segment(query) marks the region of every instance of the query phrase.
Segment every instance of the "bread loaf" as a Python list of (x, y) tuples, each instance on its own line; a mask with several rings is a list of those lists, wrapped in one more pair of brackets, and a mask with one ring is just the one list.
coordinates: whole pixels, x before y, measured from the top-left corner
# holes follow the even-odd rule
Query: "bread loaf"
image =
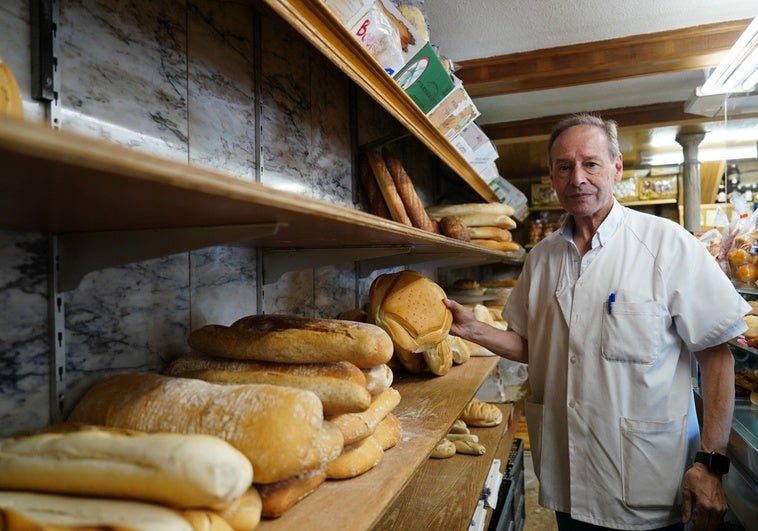
[(366, 472), (380, 463), (383, 457), (384, 452), (379, 442), (371, 435), (351, 445), (346, 445), (342, 453), (339, 457), (327, 464), (326, 469), (327, 479), (347, 479), (355, 477)]
[(484, 455), (486, 452), (486, 448), (482, 444), (468, 440), (462, 439), (452, 441), (458, 454), (477, 455)]
[(353, 444), (358, 441), (363, 439), (374, 433), (378, 425), (399, 403), (401, 398), (399, 393), (395, 388), (390, 388), (374, 398), (371, 405), (366, 411), (358, 413), (350, 413), (334, 416), (328, 418), (329, 422), (335, 425), (342, 433), (345, 445)]
[(459, 216), (465, 225), (470, 228), (480, 226), (492, 226), (509, 230), (517, 227), (516, 222), (510, 216), (503, 214), (474, 213), (470, 214), (462, 215)]
[(229, 385), (209, 383), (201, 380), (140, 373), (116, 373), (102, 378), (91, 387), (75, 406), (69, 417), (69, 421), (106, 425), (150, 432), (200, 433), (220, 437), (242, 452), (253, 464), (255, 483), (272, 483), (321, 465), (341, 454), (343, 442), (340, 432), (324, 421), (321, 402), (313, 392), (298, 389), (263, 384)]
[(436, 345), (423, 351), (422, 354), (427, 366), (433, 374), (440, 376), (448, 374), (453, 364), (453, 356), (449, 336), (447, 336)]
[(469, 203), (442, 205), (434, 205), (426, 208), (427, 212), (433, 219), (438, 220), (445, 216), (460, 216), (472, 214), (488, 214), (514, 216), (516, 211), (510, 206), (504, 203), (494, 202), (488, 203)]
[(389, 413), (377, 426), (373, 434), (373, 436), (385, 451), (393, 447), (401, 440), (402, 434), (402, 425), (398, 417), (391, 413)]
[(230, 444), (215, 436), (198, 434), (128, 432), (84, 426), (78, 427), (63, 427), (74, 431), (52, 432), (0, 439), (0, 489), (32, 491), (141, 500), (178, 507), (211, 507), (231, 502), (243, 494), (253, 482), (253, 469), (249, 459)]
[(445, 216), (440, 219), (438, 223), (439, 223), (440, 232), (444, 235), (454, 239), (469, 242), (471, 239), (468, 228), (460, 217), (456, 216)]
[(359, 159), (359, 168), (362, 185), (367, 197), (371, 213), (385, 219), (393, 219), (373, 174), (367, 155), (361, 152)]
[(206, 325), (189, 334), (188, 342), (192, 348), (209, 355), (228, 358), (288, 363), (317, 363), (341, 361), (349, 361), (360, 367), (371, 367), (388, 361), (392, 355), (392, 341), (381, 328), (373, 324), (334, 319), (315, 319), (286, 315), (256, 315), (242, 318), (229, 327), (218, 325)]
[(312, 391), (318, 396), (322, 403), (324, 414), (335, 414), (365, 410), (371, 402), (371, 395), (368, 390), (363, 372), (354, 365), (348, 362), (301, 364), (262, 362), (251, 360), (234, 360), (205, 355), (198, 353), (188, 353), (171, 363), (163, 373), (167, 375), (196, 378), (215, 383), (240, 384), (266, 384), (287, 386)]
[(455, 444), (451, 441), (443, 437), (437, 444), (433, 450), (430, 455), (431, 458), (448, 458), (454, 456), (456, 452)]
[(449, 430), (449, 433), (454, 434), (463, 434), (470, 433), (469, 429), (465, 422), (460, 418), (455, 420)]
[(440, 233), (439, 229), (437, 225), (428, 215), (419, 197), (411, 180), (400, 161), (387, 147), (382, 148), (382, 156), (404, 206), (406, 212), (414, 227), (430, 232)]
[(186, 509), (181, 512), (183, 517), (190, 523), (195, 531), (234, 531), (230, 524), (217, 514), (209, 510), (193, 509)]
[(501, 241), (512, 241), (512, 234), (508, 229), (492, 226), (473, 226), (466, 229), (471, 240), (482, 239)]
[(505, 252), (515, 252), (520, 251), (521, 247), (518, 243), (510, 241), (502, 241), (487, 239), (472, 239), (471, 243), (494, 250)]
[(416, 271), (406, 270), (400, 272), (382, 274), (375, 278), (369, 290), (369, 320), (387, 331), (394, 345), (408, 352), (421, 352), (436, 345), (447, 336), (452, 322), (452, 314), (442, 302), (446, 296), (444, 291), (439, 285)]
[(262, 516), (272, 518), (277, 518), (298, 502), (313, 492), (326, 481), (326, 471), (322, 468), (316, 468), (279, 481), (275, 483), (259, 486), (258, 488), (262, 501)]
[(216, 510), (217, 514), (227, 522), (234, 531), (249, 531), (255, 528), (259, 524), (262, 514), (262, 500), (257, 488), (253, 486), (248, 489), (245, 493), (231, 503), (223, 507)]
[(23, 118), (23, 107), (21, 95), (17, 82), (12, 72), (0, 57), (0, 114), (4, 114), (18, 118)]
[[(0, 508), (22, 516), (24, 520), (45, 525), (42, 529), (63, 529), (67, 525), (75, 530), (86, 529), (129, 529), (135, 531), (194, 531), (193, 526), (178, 511), (164, 506), (137, 501), (60, 495), (0, 490)], [(5, 525), (4, 530), (28, 531), (30, 527), (18, 527)], [(51, 528), (46, 525), (55, 526)]]
[(481, 427), (489, 427), (499, 425), (502, 421), (502, 411), (496, 405), (484, 402), (474, 397), (467, 405), (461, 413), (460, 417), (468, 426)]
[(426, 371), (428, 367), (422, 353), (418, 352), (410, 352), (400, 347), (395, 347), (395, 358), (400, 364), (400, 366), (410, 373), (420, 373)]
[(451, 349), (453, 361), (454, 364), (462, 364), (466, 362), (470, 359), (471, 354), (469, 346), (463, 339), (457, 336), (449, 335), (451, 344)]
[(361, 369), (363, 372), (366, 379), (366, 387), (372, 397), (382, 393), (392, 385), (394, 378), (393, 370), (386, 364), (382, 364), (374, 367)]
[(383, 197), (393, 220), (408, 226), (413, 226), (412, 222), (407, 213), (404, 205), (391, 175), (381, 154), (375, 150), (368, 150), (366, 154), (376, 182)]

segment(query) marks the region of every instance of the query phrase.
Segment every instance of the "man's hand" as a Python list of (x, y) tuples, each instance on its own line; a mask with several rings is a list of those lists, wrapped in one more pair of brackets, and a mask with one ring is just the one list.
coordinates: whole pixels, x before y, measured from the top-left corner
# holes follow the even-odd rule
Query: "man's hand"
[(691, 531), (716, 531), (719, 527), (727, 510), (728, 506), (721, 482), (721, 476), (711, 473), (702, 463), (695, 463), (684, 475), (682, 494), (682, 519), (685, 524), (691, 521), (694, 524)]

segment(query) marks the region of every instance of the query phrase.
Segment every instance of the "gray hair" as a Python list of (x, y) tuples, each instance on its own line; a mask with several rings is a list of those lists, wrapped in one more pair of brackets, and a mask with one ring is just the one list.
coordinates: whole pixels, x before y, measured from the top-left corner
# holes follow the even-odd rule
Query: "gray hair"
[(587, 113), (578, 113), (564, 119), (554, 126), (548, 144), (548, 160), (552, 163), (552, 147), (558, 136), (571, 127), (584, 125), (589, 126), (598, 127), (604, 132), (607, 139), (610, 159), (613, 160), (621, 153), (619, 145), (617, 127), (617, 122), (613, 120), (603, 120), (601, 117)]

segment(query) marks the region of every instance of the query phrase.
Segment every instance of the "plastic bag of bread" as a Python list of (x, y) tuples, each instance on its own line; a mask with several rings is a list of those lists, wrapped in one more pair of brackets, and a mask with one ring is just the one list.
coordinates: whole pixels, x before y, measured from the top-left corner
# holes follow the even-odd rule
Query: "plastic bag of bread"
[(743, 287), (754, 287), (758, 278), (758, 210), (747, 216), (743, 213), (740, 218), (722, 239), (722, 250), (727, 244), (726, 259), (727, 271), (734, 284)]

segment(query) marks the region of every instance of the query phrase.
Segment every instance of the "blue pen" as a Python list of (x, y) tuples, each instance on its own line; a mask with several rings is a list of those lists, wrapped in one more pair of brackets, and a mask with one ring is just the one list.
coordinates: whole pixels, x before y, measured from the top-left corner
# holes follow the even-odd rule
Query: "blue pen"
[(612, 314), (612, 306), (616, 299), (616, 295), (612, 292), (609, 296), (607, 305), (609, 314)]

